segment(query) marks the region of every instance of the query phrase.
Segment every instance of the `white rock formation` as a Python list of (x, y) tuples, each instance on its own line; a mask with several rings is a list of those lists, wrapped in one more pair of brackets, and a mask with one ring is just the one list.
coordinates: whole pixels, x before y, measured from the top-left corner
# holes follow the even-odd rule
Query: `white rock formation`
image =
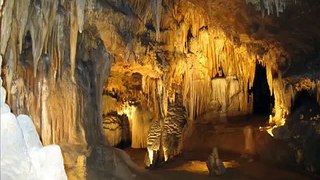
[(1, 89), (1, 180), (25, 179), (26, 180), (65, 180), (67, 177), (64, 169), (62, 153), (59, 146), (55, 145), (51, 145), (43, 147), (32, 121), (27, 115), (19, 115), (17, 118), (10, 110), (9, 106), (5, 103), (6, 91), (2, 86)]
[(287, 5), (290, 4), (296, 3), (296, 0), (261, 0), (246, 0), (246, 3), (250, 3), (254, 5), (255, 6), (257, 10), (264, 11), (262, 15), (264, 16), (265, 14), (270, 15), (276, 13), (279, 18), (279, 16), (280, 13), (283, 13), (286, 8)]

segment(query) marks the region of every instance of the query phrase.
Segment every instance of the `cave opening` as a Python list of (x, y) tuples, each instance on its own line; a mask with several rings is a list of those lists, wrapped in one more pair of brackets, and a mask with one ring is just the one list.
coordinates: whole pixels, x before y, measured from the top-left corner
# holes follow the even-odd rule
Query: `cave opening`
[(273, 106), (274, 106), (274, 97), (272, 96), (271, 95), (267, 79), (266, 71), (266, 67), (260, 64), (256, 64), (255, 76), (252, 89), (253, 97), (253, 114), (258, 115), (263, 115), (263, 116), (271, 114)]
[(102, 115), (103, 113), (102, 121), (104, 134), (110, 145), (121, 149), (140, 148), (145, 148), (147, 136), (150, 124), (153, 118), (152, 110), (152, 105), (148, 104), (142, 88), (143, 75), (138, 72), (132, 72), (128, 69), (120, 72), (115, 70), (115, 66), (111, 70), (111, 74), (107, 83), (105, 84), (102, 96)]
[(297, 92), (292, 101), (291, 113), (292, 111), (293, 115), (295, 114), (299, 114), (304, 113), (309, 111), (308, 115), (312, 114), (315, 109), (319, 109), (319, 105), (317, 102), (316, 97), (314, 97), (312, 93), (311, 93), (307, 90), (303, 90), (298, 92)]
[(304, 90), (298, 92), (297, 93), (293, 99), (293, 105), (291, 109), (292, 112), (294, 112), (303, 107), (303, 105), (309, 102), (312, 102), (313, 100), (313, 99), (310, 95), (308, 91)]

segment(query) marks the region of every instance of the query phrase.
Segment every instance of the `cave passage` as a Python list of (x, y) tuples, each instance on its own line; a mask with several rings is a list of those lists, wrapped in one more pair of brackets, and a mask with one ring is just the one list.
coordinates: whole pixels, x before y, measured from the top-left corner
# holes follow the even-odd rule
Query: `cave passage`
[(303, 91), (299, 91), (295, 96), (293, 100), (293, 104), (291, 110), (293, 112), (295, 112), (303, 107), (306, 107), (305, 103), (306, 104), (317, 103), (314, 98), (313, 99), (307, 90), (301, 90)]
[(266, 69), (265, 67), (259, 64), (256, 65), (255, 76), (252, 90), (253, 96), (253, 113), (257, 115), (270, 115), (274, 104), (274, 98), (270, 93), (268, 82), (267, 83)]
[[(293, 118), (302, 120), (303, 119), (314, 119), (311, 117), (318, 117), (317, 114), (320, 110), (320, 107), (316, 99), (312, 93), (306, 90), (302, 90), (302, 91), (297, 92), (292, 101), (292, 105), (291, 109), (292, 115), (291, 115)], [(313, 118), (316, 119), (318, 118)]]

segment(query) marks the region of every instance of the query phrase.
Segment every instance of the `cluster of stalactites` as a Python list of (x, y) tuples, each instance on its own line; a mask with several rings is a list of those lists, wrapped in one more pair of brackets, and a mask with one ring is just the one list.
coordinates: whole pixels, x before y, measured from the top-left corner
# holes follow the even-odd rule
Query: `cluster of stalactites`
[[(248, 88), (252, 88), (255, 75), (256, 64), (259, 63), (266, 67), (267, 75), (267, 79), (271, 93), (275, 98), (275, 114), (271, 122), (279, 126), (283, 125), (291, 107), (291, 100), (294, 95), (292, 89), (287, 86), (279, 73), (274, 73), (278, 71), (277, 60), (281, 55), (282, 50), (277, 48), (270, 48), (267, 52), (262, 55), (257, 55), (255, 51), (251, 48), (249, 44), (243, 43), (238, 45), (225, 35), (225, 33), (218, 29), (209, 29), (199, 27), (199, 31), (192, 36), (189, 40), (185, 37), (191, 26), (187, 23), (180, 26), (179, 31), (182, 31), (182, 36), (175, 36), (180, 40), (175, 40), (177, 45), (175, 49), (182, 53), (188, 53), (187, 60), (177, 60), (170, 76), (172, 76), (167, 86), (169, 91), (172, 83), (178, 84), (182, 85), (184, 106), (187, 108), (189, 119), (194, 119), (199, 115), (207, 111), (210, 103), (210, 99), (215, 97), (209, 97), (214, 95), (211, 84), (212, 79), (223, 76), (221, 78), (231, 77), (236, 78), (239, 83), (239, 88), (242, 93), (240, 99), (239, 112), (250, 113), (252, 106), (247, 99), (249, 95)], [(169, 99), (171, 96), (167, 92)], [(188, 22), (187, 18), (184, 22)]]
[[(180, 26), (180, 34), (175, 41), (177, 50), (181, 53), (187, 53), (188, 57), (181, 57), (177, 56), (175, 60), (170, 62), (169, 72), (161, 79), (156, 80), (145, 77), (143, 79), (143, 89), (145, 94), (148, 94), (148, 99), (154, 107), (154, 109), (158, 109), (165, 116), (168, 102), (174, 103), (176, 91), (180, 91), (183, 100), (183, 104), (186, 108), (188, 113), (188, 119), (194, 119), (198, 116), (207, 111), (212, 97), (212, 79), (217, 77), (223, 70), (224, 78), (227, 76), (237, 78), (239, 82), (239, 88), (243, 93), (242, 99), (239, 107), (241, 112), (250, 112), (250, 105), (246, 99), (248, 95), (248, 86), (252, 88), (255, 73), (256, 59), (255, 52), (251, 52), (250, 48), (245, 45), (238, 46), (231, 40), (220, 30), (203, 28), (199, 27), (198, 31), (194, 30), (194, 36), (190, 39), (186, 38), (189, 30), (191, 26), (186, 23)], [(160, 98), (163, 103), (156, 104)], [(189, 15), (191, 19), (196, 16)], [(203, 27), (203, 22), (198, 25)], [(192, 22), (192, 20), (185, 20), (188, 22)]]
[(293, 78), (283, 79), (280, 72), (275, 76), (271, 73), (275, 71), (270, 64), (266, 66), (267, 72), (267, 78), (270, 89), (270, 91), (274, 97), (275, 102), (274, 103), (274, 107), (273, 111), (274, 115), (270, 117), (269, 122), (272, 125), (276, 127), (282, 126), (285, 124), (287, 116), (291, 113), (290, 110), (293, 104), (292, 103), (298, 92), (305, 90), (310, 92), (314, 92), (315, 99), (317, 97), (317, 101), (320, 105), (320, 81), (312, 79), (307, 78), (297, 79)]
[[(248, 86), (252, 88), (255, 73), (256, 59), (255, 52), (252, 52), (245, 44), (238, 46), (221, 31), (217, 30), (208, 30), (204, 29), (198, 32), (198, 36), (192, 38), (189, 44), (189, 51), (194, 54), (194, 58), (198, 59), (198, 61), (188, 61), (188, 67), (186, 71), (184, 85), (186, 91), (184, 91), (184, 102), (187, 107), (190, 119), (194, 118), (207, 110), (206, 108), (210, 102), (210, 97), (207, 96), (213, 91), (211, 84), (211, 79), (218, 77), (234, 77), (238, 79), (239, 83), (239, 89), (244, 92), (243, 95), (240, 107), (240, 111), (245, 112), (250, 112), (250, 104), (245, 100), (248, 94)], [(199, 84), (201, 88), (197, 88)], [(190, 78), (193, 80), (189, 82)]]
[[(76, 47), (78, 30), (79, 32), (83, 31), (86, 0), (59, 1), (45, 0), (40, 1), (34, 0), (7, 0), (5, 1), (1, 0), (1, 7), (2, 11), (1, 18), (1, 53), (9, 63), (7, 64), (13, 64), (12, 67), (9, 67), (9, 71), (14, 71), (16, 63), (9, 62), (11, 61), (16, 62), (22, 50), (25, 36), (27, 32), (30, 32), (32, 43), (33, 64), (34, 72), (34, 76), (36, 76), (38, 64), (41, 57), (44, 53), (47, 58), (49, 53), (49, 61), (56, 57), (54, 57), (55, 52), (51, 52), (52, 49), (57, 49), (57, 57), (59, 61), (62, 61), (64, 57), (65, 43), (65, 25), (69, 15), (70, 23), (70, 48), (71, 54), (70, 58), (72, 71), (72, 76), (74, 77)], [(68, 14), (64, 7), (70, 7), (71, 9), (70, 14)], [(72, 6), (67, 6), (68, 2)], [(6, 57), (5, 54), (9, 54)]]
[(168, 101), (166, 100), (167, 98), (167, 91), (164, 85), (162, 80), (159, 78), (151, 78), (147, 76), (144, 76), (142, 80), (142, 88), (145, 95), (146, 93), (147, 97), (147, 103), (148, 107), (151, 107), (155, 118), (160, 118), (165, 116), (167, 112)]
[(275, 101), (274, 103), (274, 107), (273, 112), (274, 110), (274, 116), (272, 117), (270, 117), (269, 122), (271, 125), (279, 126), (283, 126), (285, 123), (287, 115), (290, 113), (291, 102), (294, 96), (294, 92), (293, 91), (292, 86), (286, 86), (286, 85), (283, 80), (279, 79), (273, 79), (272, 81), (273, 85), (272, 90), (274, 97)]
[(292, 3), (296, 3), (296, 0), (246, 0), (246, 3), (250, 3), (254, 5), (258, 11), (261, 11), (262, 15), (263, 16), (268, 15), (275, 14), (278, 16), (281, 14), (279, 13), (283, 13), (286, 8), (287, 5)]
[[(181, 21), (178, 27), (169, 32), (164, 32), (161, 40), (165, 42), (167, 49), (173, 51), (177, 54), (187, 54), (187, 56), (179, 59), (179, 55), (175, 58), (174, 62), (170, 62), (170, 70), (166, 77), (163, 78), (163, 82), (158, 81), (158, 85), (148, 82), (144, 93), (148, 94), (148, 89), (154, 89), (161, 84), (164, 88), (160, 91), (163, 102), (173, 101), (175, 91), (172, 85), (177, 85), (181, 87), (183, 103), (187, 110), (188, 114), (188, 119), (194, 119), (199, 115), (207, 111), (212, 97), (214, 90), (211, 85), (214, 78), (223, 74), (223, 78), (230, 77), (235, 78), (239, 83), (239, 89), (242, 93), (240, 98), (239, 111), (250, 113), (251, 105), (247, 99), (249, 95), (248, 88), (250, 89), (253, 85), (257, 60), (266, 67), (268, 84), (271, 92), (275, 94), (276, 102), (276, 115), (274, 121), (278, 124), (283, 124), (281, 119), (287, 115), (290, 103), (287, 97), (292, 96), (292, 93), (282, 91), (284, 86), (277, 82), (282, 82), (281, 77), (273, 77), (273, 72), (278, 70), (276, 62), (277, 58), (280, 57), (281, 49), (271, 48), (264, 55), (257, 55), (255, 51), (250, 46), (250, 38), (244, 35), (240, 35), (241, 44), (236, 43), (219, 28), (208, 27), (205, 17), (200, 17), (195, 9), (190, 8), (185, 12), (183, 21)], [(278, 13), (282, 11), (286, 2), (281, 0), (269, 2), (268, 13), (276, 12), (270, 8), (275, 8)], [(151, 99), (157, 99), (156, 94), (158, 93), (153, 92), (154, 98), (149, 98), (152, 102), (156, 102)], [(166, 109), (165, 106), (160, 109)]]
[(274, 96), (274, 103), (273, 116), (270, 116), (269, 123), (275, 127), (277, 127), (285, 125), (287, 116), (291, 113), (290, 111), (296, 96), (298, 92), (303, 91), (307, 91), (313, 94), (319, 104), (320, 104), (320, 81), (315, 77), (300, 77), (296, 76), (296, 77), (283, 78), (281, 72), (279, 72), (277, 65), (274, 63), (266, 63), (270, 59), (276, 59), (281, 56), (280, 51), (270, 51), (263, 57), (262, 62), (266, 67), (266, 71), (267, 79), (271, 94)]
[[(83, 121), (76, 121), (80, 119), (92, 119), (84, 116), (93, 116), (94, 113), (84, 113), (89, 106), (78, 106), (78, 102), (86, 102), (91, 98), (95, 98), (95, 96), (86, 96), (85, 86), (80, 87), (70, 82), (70, 76), (68, 71), (62, 74), (63, 67), (68, 66), (69, 50), (73, 48), (73, 55), (75, 55), (76, 46), (80, 46), (76, 39), (78, 32), (84, 31), (84, 14), (89, 4), (93, 5), (94, 0), (74, 0), (70, 1), (62, 0), (5, 0), (1, 2), (1, 56), (5, 63), (0, 63), (7, 67), (1, 67), (5, 74), (6, 88), (9, 91), (7, 100), (10, 104), (14, 112), (28, 112), (33, 118), (36, 128), (41, 136), (43, 144), (58, 143), (67, 139), (69, 142), (73, 142), (74, 137), (77, 136), (78, 140), (83, 140), (85, 135), (82, 126)], [(94, 59), (98, 59), (95, 77), (95, 83), (100, 84), (107, 73), (102, 73), (108, 70), (109, 66), (107, 54), (104, 49), (102, 53), (102, 46), (90, 47), (94, 55)], [(48, 76), (41, 69), (45, 65), (49, 66), (46, 72)], [(80, 77), (87, 77), (87, 71), (83, 71)], [(84, 84), (85, 78), (78, 78), (78, 82)], [(27, 34), (31, 37), (32, 45), (28, 42), (29, 38), (25, 38)], [(73, 33), (70, 38), (73, 41), (69, 44), (69, 31)], [(76, 68), (75, 57), (72, 69)], [(80, 69), (82, 64), (78, 64), (78, 69)], [(32, 59), (34, 68), (32, 71)], [(28, 53), (33, 54), (30, 58)], [(85, 30), (81, 35), (86, 34)], [(79, 131), (82, 137), (78, 136)], [(72, 26), (70, 20), (74, 22)], [(39, 73), (35, 79), (36, 73)], [(95, 126), (86, 126), (90, 128)], [(98, 100), (94, 101), (99, 104)]]

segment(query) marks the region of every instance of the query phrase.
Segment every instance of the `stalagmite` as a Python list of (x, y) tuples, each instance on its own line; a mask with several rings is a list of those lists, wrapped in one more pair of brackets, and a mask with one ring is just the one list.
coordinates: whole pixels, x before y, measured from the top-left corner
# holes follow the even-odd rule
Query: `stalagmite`
[(256, 153), (254, 141), (254, 131), (252, 127), (251, 126), (247, 126), (243, 129), (243, 133), (245, 141), (244, 152), (243, 156), (247, 157), (250, 156), (248, 157), (255, 155)]
[(222, 175), (226, 172), (226, 168), (225, 168), (223, 163), (219, 157), (217, 146), (212, 149), (212, 152), (208, 158), (207, 162), (207, 167), (209, 171), (209, 175), (211, 176), (218, 175)]
[(39, 82), (39, 84), (41, 87), (41, 99), (42, 109), (41, 107), (42, 112), (41, 113), (42, 121), (40, 129), (41, 137), (43, 138), (42, 143), (48, 145), (46, 144), (50, 144), (52, 142), (52, 138), (51, 134), (53, 133), (51, 128), (52, 124), (49, 120), (48, 115), (47, 102), (49, 94), (50, 93), (48, 89), (47, 80), (44, 78), (42, 83), (40, 84)]
[(153, 120), (150, 126), (147, 139), (147, 147), (149, 160), (149, 164), (152, 165), (156, 163), (157, 157), (154, 155), (159, 155), (161, 140), (161, 135), (162, 129), (160, 120), (154, 119), (156, 120)]
[[(168, 113), (163, 122), (162, 134), (161, 141), (163, 149), (164, 156), (164, 160), (166, 161), (175, 156), (181, 153), (183, 143), (182, 142), (183, 137), (186, 123), (187, 123), (187, 118), (185, 109), (182, 105), (180, 101), (180, 103), (176, 102), (177, 103), (171, 104), (168, 107)], [(150, 161), (152, 160), (151, 158)]]

